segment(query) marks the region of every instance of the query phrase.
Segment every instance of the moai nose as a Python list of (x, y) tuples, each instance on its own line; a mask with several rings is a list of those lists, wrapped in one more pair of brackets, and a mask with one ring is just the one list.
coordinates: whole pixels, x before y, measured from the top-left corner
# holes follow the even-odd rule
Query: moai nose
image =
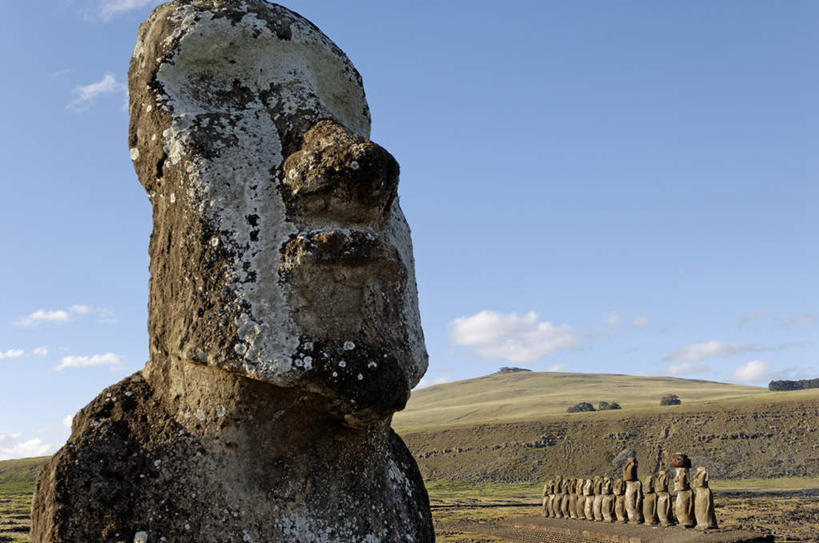
[(322, 120), (306, 133), (302, 147), (286, 159), (283, 166), (285, 197), (289, 212), (303, 218), (319, 219), (323, 218), (352, 223), (373, 223), (385, 218), (396, 195), (399, 176), (399, 166), (391, 154), (377, 144), (356, 135), (335, 122)]

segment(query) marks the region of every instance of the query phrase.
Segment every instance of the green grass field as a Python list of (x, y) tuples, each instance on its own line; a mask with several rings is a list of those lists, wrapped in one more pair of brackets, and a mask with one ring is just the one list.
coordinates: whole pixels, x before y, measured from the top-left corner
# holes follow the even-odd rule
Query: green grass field
[(446, 427), (529, 420), (559, 416), (588, 416), (584, 413), (569, 415), (565, 412), (568, 407), (582, 401), (590, 402), (596, 406), (601, 401), (618, 402), (623, 409), (618, 411), (596, 412), (591, 415), (618, 417), (625, 411), (669, 409), (659, 406), (660, 397), (670, 393), (677, 394), (682, 401), (682, 407), (702, 407), (710, 403), (728, 404), (735, 402), (792, 400), (802, 398), (819, 398), (819, 389), (787, 392), (769, 392), (767, 388), (667, 377), (647, 377), (611, 374), (596, 374), (537, 372), (498, 373), (472, 379), (438, 385), (414, 391), (405, 410), (394, 415), (393, 427), (400, 433), (431, 430)]

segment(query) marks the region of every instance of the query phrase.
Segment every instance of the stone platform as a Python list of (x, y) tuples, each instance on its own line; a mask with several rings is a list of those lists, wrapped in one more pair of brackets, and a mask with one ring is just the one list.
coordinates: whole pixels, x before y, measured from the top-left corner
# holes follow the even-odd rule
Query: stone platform
[(735, 529), (721, 529), (702, 531), (694, 529), (686, 529), (678, 526), (667, 527), (596, 522), (583, 520), (559, 519), (536, 517), (525, 517), (489, 523), (473, 527), (473, 531), (502, 537), (511, 541), (526, 543), (737, 543), (774, 542), (773, 536)]

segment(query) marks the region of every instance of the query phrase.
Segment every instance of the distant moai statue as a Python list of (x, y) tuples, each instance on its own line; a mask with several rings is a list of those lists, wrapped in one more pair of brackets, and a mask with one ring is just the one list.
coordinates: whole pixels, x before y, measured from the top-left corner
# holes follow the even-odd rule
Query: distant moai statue
[(657, 495), (655, 491), (655, 481), (653, 475), (649, 475), (644, 479), (643, 490), (643, 515), (645, 523), (652, 525), (658, 524), (657, 507)]
[(570, 498), (569, 488), (570, 486), (570, 479), (564, 479), (561, 490), (560, 504), (561, 512), (563, 518), (570, 518), (569, 504)]
[(603, 498), (602, 493), (602, 486), (603, 480), (600, 476), (595, 476), (592, 489), (594, 497), (593, 500), (593, 517), (595, 521), (603, 521), (602, 510), (602, 502)]
[(715, 510), (712, 492), (708, 485), (709, 477), (708, 470), (701, 466), (697, 468), (694, 477), (694, 483), (695, 499), (694, 508), (697, 526), (698, 529), (718, 528), (715, 514)]
[(663, 526), (670, 526), (675, 524), (672, 512), (671, 500), (671, 496), (668, 490), (668, 483), (669, 477), (667, 471), (663, 470), (658, 473), (656, 481), (657, 507), (657, 514), (659, 522)]
[(555, 480), (553, 492), (552, 503), (552, 509), (554, 518), (563, 518), (560, 502), (562, 493), (563, 478), (559, 475)]
[(636, 459), (631, 456), (623, 470), (623, 479), (625, 483), (625, 505), (629, 523), (643, 523), (642, 512), (642, 486), (637, 477), (637, 468), (638, 464)]
[(613, 493), (615, 497), (615, 515), (617, 520), (622, 523), (626, 523), (628, 519), (625, 506), (625, 482), (621, 479), (617, 479), (613, 486)]
[(544, 485), (542, 493), (542, 515), (545, 517), (550, 517), (550, 514), (548, 506), (549, 504), (549, 499), (551, 491), (551, 481), (547, 481)]
[(576, 479), (568, 479), (568, 509), (569, 517), (573, 519), (577, 518), (576, 504), (577, 500), (576, 489)]
[(594, 520), (593, 505), (593, 490), (594, 484), (591, 479), (586, 479), (583, 486), (583, 493), (585, 498), (584, 507), (584, 513), (585, 519), (590, 520)]
[(610, 477), (604, 477), (602, 485), (602, 514), (604, 522), (615, 522), (615, 497), (612, 493), (612, 483)]
[(691, 465), (690, 459), (684, 454), (677, 453), (672, 456), (672, 467), (676, 468), (676, 475), (674, 480), (675, 488), (677, 494), (674, 506), (674, 510), (678, 523), (685, 527), (688, 528), (695, 526), (694, 507), (694, 499), (693, 492), (690, 485), (690, 479), (689, 472)]
[(585, 519), (585, 497), (583, 493), (583, 489), (585, 481), (579, 478), (575, 481), (575, 485), (576, 501), (575, 500), (576, 517), (579, 519)]

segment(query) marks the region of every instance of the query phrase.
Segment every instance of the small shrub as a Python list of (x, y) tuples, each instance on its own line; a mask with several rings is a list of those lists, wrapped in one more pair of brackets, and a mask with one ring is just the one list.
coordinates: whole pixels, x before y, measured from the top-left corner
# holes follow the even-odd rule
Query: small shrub
[(662, 397), (660, 401), (660, 406), (675, 405), (680, 405), (681, 401), (679, 397), (675, 394), (669, 394)]
[(785, 391), (800, 390), (814, 388), (819, 388), (819, 379), (804, 379), (800, 380), (774, 380), (769, 383), (768, 387), (770, 391)]
[(604, 401), (600, 401), (598, 406), (598, 410), (600, 411), (607, 410), (614, 410), (621, 409), (621, 406), (616, 402), (611, 402), (611, 403)]
[(567, 412), (571, 413), (582, 412), (591, 412), (596, 411), (594, 407), (591, 403), (585, 402), (581, 402), (575, 405), (568, 408)]

